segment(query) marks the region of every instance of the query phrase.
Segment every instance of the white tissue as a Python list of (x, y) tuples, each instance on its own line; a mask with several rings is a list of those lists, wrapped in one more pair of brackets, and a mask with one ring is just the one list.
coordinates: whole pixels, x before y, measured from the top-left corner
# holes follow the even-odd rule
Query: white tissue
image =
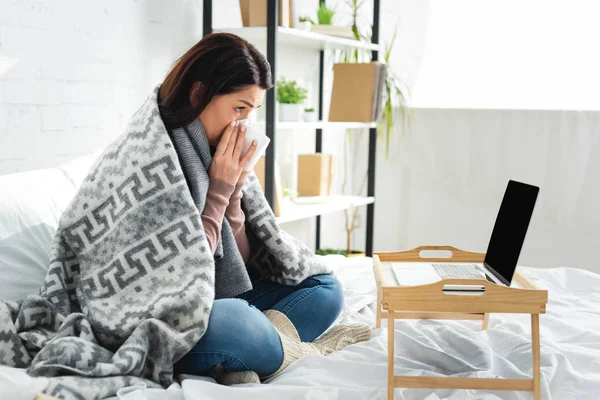
[(261, 156), (265, 153), (266, 149), (270, 143), (270, 139), (266, 135), (259, 131), (251, 127), (248, 119), (245, 119), (237, 121), (246, 127), (246, 134), (244, 144), (242, 151), (242, 156), (246, 154), (253, 140), (257, 140), (257, 148), (253, 156), (250, 161), (246, 166), (245, 171), (251, 171), (259, 160)]

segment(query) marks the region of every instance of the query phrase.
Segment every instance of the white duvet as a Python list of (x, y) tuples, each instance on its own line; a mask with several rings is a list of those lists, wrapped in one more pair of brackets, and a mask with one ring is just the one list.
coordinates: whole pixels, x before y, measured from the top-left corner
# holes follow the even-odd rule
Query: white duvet
[[(484, 377), (529, 378), (532, 370), (529, 315), (491, 314), (488, 331), (480, 331), (480, 321), (395, 321), (395, 373), (409, 375), (450, 375), (458, 377)], [(541, 316), (541, 355), (542, 399), (600, 399), (600, 275), (581, 270), (567, 268), (545, 269), (520, 268), (536, 285), (549, 291), (547, 314)], [(218, 385), (208, 380), (185, 380), (181, 386), (174, 384), (167, 390), (127, 388), (117, 398), (128, 400), (162, 399), (169, 400), (233, 399), (256, 400), (282, 399), (297, 400), (358, 399), (386, 399), (387, 369), (387, 337), (385, 323), (382, 329), (375, 330), (370, 341), (354, 345), (327, 357), (307, 357), (296, 362), (267, 384), (228, 387)], [(347, 306), (341, 319), (373, 323), (374, 319), (375, 290), (370, 259), (346, 259), (330, 255), (327, 260), (338, 265), (337, 275), (345, 286)], [(533, 394), (524, 392), (492, 392), (461, 390), (396, 389), (395, 399), (531, 399)], [(0, 366), (0, 398), (4, 399), (10, 388), (24, 395), (16, 398), (31, 399), (35, 382), (22, 371)]]

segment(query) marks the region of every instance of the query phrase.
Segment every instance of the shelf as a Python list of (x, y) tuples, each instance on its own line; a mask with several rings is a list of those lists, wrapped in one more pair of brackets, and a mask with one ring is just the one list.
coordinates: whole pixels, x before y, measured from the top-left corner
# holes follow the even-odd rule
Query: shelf
[(329, 196), (328, 201), (322, 203), (308, 204), (298, 204), (291, 201), (286, 201), (282, 206), (282, 215), (275, 218), (278, 224), (295, 221), (317, 216), (324, 214), (343, 210), (355, 207), (374, 203), (374, 197), (344, 196)]
[[(302, 47), (310, 49), (321, 50), (348, 49), (359, 49), (373, 51), (380, 51), (379, 45), (355, 40), (290, 28), (278, 27), (277, 32), (277, 40), (279, 45)], [(223, 32), (235, 34), (245, 39), (254, 44), (266, 44), (267, 34), (267, 27), (245, 27), (243, 28), (229, 28), (215, 29), (214, 32)]]
[[(312, 122), (298, 121), (296, 122), (276, 122), (275, 126), (276, 130), (322, 129), (331, 128), (354, 129), (358, 129), (377, 128), (377, 122), (338, 122), (318, 121)], [(265, 122), (257, 122), (251, 125), (263, 130), (265, 126)]]

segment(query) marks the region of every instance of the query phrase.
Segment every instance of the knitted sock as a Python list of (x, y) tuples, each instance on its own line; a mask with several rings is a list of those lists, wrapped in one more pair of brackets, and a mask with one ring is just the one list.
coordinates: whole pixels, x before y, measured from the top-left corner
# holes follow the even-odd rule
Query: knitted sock
[(257, 373), (251, 370), (246, 371), (232, 372), (225, 372), (222, 376), (221, 381), (218, 383), (225, 385), (242, 384), (251, 383), (260, 384), (261, 382), (259, 377)]
[[(356, 324), (343, 324), (335, 326), (329, 331), (311, 343), (301, 342), (301, 347), (304, 355), (327, 355), (340, 350), (349, 345), (364, 341), (369, 340), (371, 335), (371, 327), (365, 324), (358, 323)], [(273, 324), (278, 331), (300, 343), (300, 337), (292, 322), (288, 319), (286, 315), (276, 310), (267, 310), (264, 313)]]
[(326, 356), (332, 353), (340, 350), (349, 345), (364, 341), (369, 340), (371, 336), (371, 327), (365, 324), (358, 323), (356, 324), (345, 324), (336, 326), (319, 338), (312, 342), (312, 345), (322, 354)]
[(291, 321), (281, 312), (274, 310), (267, 310), (264, 313), (276, 329), (279, 335), (283, 351), (283, 360), (279, 369), (269, 376), (262, 378), (264, 380), (277, 376), (288, 366), (295, 361), (307, 355), (320, 355), (321, 353), (313, 346), (309, 343), (301, 342), (298, 332)]
[(219, 384), (228, 385), (250, 383), (261, 383), (257, 373), (251, 370), (243, 371), (226, 371), (221, 364), (218, 364), (210, 371), (209, 375), (216, 380)]
[(269, 376), (262, 378), (263, 380), (271, 378), (280, 374), (285, 368), (298, 359), (308, 355), (328, 355), (341, 349), (349, 345), (363, 341), (369, 340), (371, 335), (371, 328), (365, 324), (353, 324), (339, 325), (335, 327), (318, 339), (311, 343), (301, 342), (299, 335), (292, 322), (288, 319), (286, 315), (276, 310), (267, 310), (264, 313), (276, 329), (279, 334), (284, 356), (283, 361), (279, 369)]
[(276, 310), (267, 310), (262, 312), (278, 331), (286, 335), (291, 337), (299, 342), (300, 342), (300, 338), (298, 332), (293, 324), (286, 315)]

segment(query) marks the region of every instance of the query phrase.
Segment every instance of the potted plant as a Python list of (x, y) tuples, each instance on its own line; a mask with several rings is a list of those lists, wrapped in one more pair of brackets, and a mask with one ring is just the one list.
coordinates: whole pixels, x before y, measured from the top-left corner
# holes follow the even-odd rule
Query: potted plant
[(299, 22), (296, 24), (296, 28), (302, 30), (310, 31), (311, 27), (311, 25), (316, 25), (316, 24), (311, 18), (304, 16), (303, 16), (299, 18)]
[[(378, 134), (383, 136), (386, 155), (386, 160), (389, 156), (390, 140), (395, 126), (400, 126), (400, 132), (406, 132), (410, 130), (413, 113), (406, 105), (406, 97), (408, 90), (400, 79), (388, 67), (388, 73), (385, 79), (382, 109), (382, 113), (378, 122)], [(362, 251), (352, 250), (352, 237), (357, 226), (359, 215), (359, 207), (352, 210), (345, 210), (346, 250), (325, 249), (321, 250), (317, 254), (342, 254), (351, 257), (357, 255), (364, 255)], [(342, 189), (342, 194), (346, 194), (347, 181), (349, 173), (347, 169), (350, 142), (355, 141), (353, 152), (355, 158), (358, 153), (358, 148), (363, 132), (358, 135), (348, 133), (344, 141), (344, 167)], [(359, 31), (358, 22), (360, 15), (359, 11), (364, 2), (360, 0), (347, 0), (347, 5), (351, 8), (353, 24), (351, 28), (355, 40), (371, 42), (370, 34), (363, 34)], [(371, 51), (364, 51), (354, 49), (341, 53), (341, 62), (371, 62)], [(384, 46), (383, 62), (390, 66), (390, 55), (396, 40), (398, 26), (396, 25), (393, 35), (389, 43)], [(360, 196), (365, 194), (366, 184), (368, 180), (368, 172), (365, 170), (359, 189), (352, 194)]]
[[(406, 105), (406, 98), (409, 94), (409, 90), (399, 78), (395, 75), (390, 67), (390, 56), (397, 38), (398, 24), (397, 22), (390, 42), (384, 45), (383, 62), (388, 65), (387, 74), (384, 83), (384, 87), (382, 103), (382, 111), (378, 123), (378, 133), (385, 141), (386, 160), (389, 156), (389, 148), (391, 136), (396, 123), (400, 122), (401, 132), (405, 132), (410, 130), (413, 114)], [(371, 42), (371, 35), (361, 33), (359, 29), (359, 22), (362, 22), (360, 10), (364, 3), (362, 0), (346, 0), (346, 4), (351, 10), (351, 17), (353, 22), (351, 27), (354, 39), (358, 41), (362, 41)], [(353, 49), (342, 53), (342, 62), (367, 62), (371, 61), (371, 51), (364, 51)]]
[[(395, 123), (399, 123), (401, 132), (406, 132), (410, 130), (412, 121), (413, 113), (406, 105), (406, 98), (409, 93), (408, 89), (398, 76), (388, 66), (388, 73), (385, 80), (385, 87), (383, 99), (382, 113), (378, 125), (378, 131), (384, 136), (385, 142), (386, 160), (389, 156), (390, 141)], [(398, 26), (396, 25), (394, 33), (389, 44), (385, 46), (384, 59), (385, 64), (390, 65), (390, 57), (397, 35)]]
[(298, 86), (296, 81), (286, 81), (284, 76), (282, 79), (277, 82), (277, 97), (279, 104), (279, 121), (286, 122), (290, 122), (301, 121), (303, 109), (302, 103), (307, 98), (307, 89)]
[(308, 107), (310, 108), (305, 108), (304, 111), (303, 117), (304, 121), (309, 122), (316, 122), (317, 120), (317, 113), (316, 113), (314, 108), (312, 107)]
[(297, 197), (298, 195), (297, 191), (295, 189), (286, 187), (285, 189), (284, 187), (282, 194), (284, 198), (293, 199)]
[(335, 14), (335, 9), (330, 8), (326, 6), (324, 2), (321, 2), (317, 11), (317, 13), (318, 21), (319, 25), (333, 25), (333, 18)]

